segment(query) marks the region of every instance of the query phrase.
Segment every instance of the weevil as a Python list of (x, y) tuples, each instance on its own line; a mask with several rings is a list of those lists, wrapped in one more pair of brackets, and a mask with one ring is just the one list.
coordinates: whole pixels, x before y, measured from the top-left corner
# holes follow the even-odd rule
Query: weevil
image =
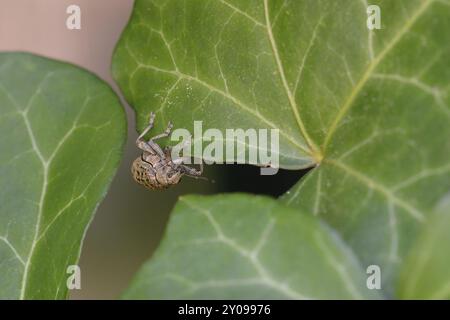
[(196, 178), (202, 178), (203, 168), (203, 163), (200, 163), (200, 170), (183, 164), (183, 158), (172, 160), (171, 153), (172, 147), (162, 148), (154, 141), (161, 138), (169, 137), (172, 131), (173, 125), (169, 122), (166, 130), (162, 133), (153, 137), (146, 142), (144, 136), (153, 128), (155, 117), (155, 113), (151, 112), (148, 125), (139, 136), (136, 141), (137, 147), (144, 152), (134, 160), (131, 170), (134, 180), (148, 189), (154, 190), (161, 189), (165, 189), (173, 185), (178, 184), (182, 177), (184, 175)]

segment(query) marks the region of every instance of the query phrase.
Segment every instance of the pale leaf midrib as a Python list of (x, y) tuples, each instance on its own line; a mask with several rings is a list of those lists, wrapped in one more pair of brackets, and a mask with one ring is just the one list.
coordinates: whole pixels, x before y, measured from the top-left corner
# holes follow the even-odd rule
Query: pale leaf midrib
[[(15, 100), (8, 92), (7, 96), (13, 104), (16, 109), (16, 111), (23, 119), (26, 129), (27, 134), (29, 137), (32, 148), (43, 168), (43, 179), (40, 196), (35, 231), (33, 241), (26, 259), (27, 261), (21, 260), (24, 266), (24, 270), (22, 276), (20, 294), (19, 298), (24, 300), (26, 284), (30, 262), (34, 247), (36, 236), (39, 230), (43, 204), (43, 200), (45, 196), (45, 191), (47, 186), (48, 176), (48, 165), (41, 151), (37, 144), (36, 139), (27, 115), (29, 108), (32, 104), (33, 100), (40, 91), (43, 84), (53, 73), (49, 72), (41, 81), (33, 94), (30, 98), (26, 107), (23, 111)], [(2, 85), (1, 86), (3, 91), (7, 92)]]
[(360, 172), (343, 163), (336, 160), (328, 159), (324, 159), (324, 162), (342, 170), (353, 177), (365, 184), (368, 188), (373, 189), (384, 195), (387, 198), (410, 214), (410, 216), (419, 222), (423, 222), (426, 216), (423, 212), (416, 208), (412, 206), (406, 201), (398, 197), (394, 192), (383, 185)]
[(316, 145), (309, 135), (299, 113), (298, 106), (294, 97), (291, 91), (285, 75), (284, 70), (278, 51), (276, 43), (274, 38), (270, 21), (268, 5), (268, 0), (264, 0), (264, 10), (266, 22), (266, 27), (267, 33), (273, 54), (282, 83), (287, 95), (289, 103), (301, 133), (307, 142), (310, 149), (309, 153), (314, 157), (318, 163), (322, 158)]
[(40, 83), (35, 92), (30, 99), (24, 112), (19, 112), (23, 117), (26, 127), (28, 135), (32, 144), (33, 149), (41, 162), (43, 169), (43, 180), (39, 202), (36, 224), (32, 243), (25, 262), (21, 285), (20, 296), (21, 301), (25, 298), (28, 281), (29, 268), (32, 262), (31, 260), (33, 256), (34, 251), (39, 239), (44, 204), (48, 186), (48, 178), (50, 166), (55, 156), (59, 150), (64, 144), (67, 139), (77, 127), (77, 123), (80, 117), (88, 103), (90, 98), (91, 97), (87, 96), (74, 122), (73, 126), (69, 129), (56, 146), (53, 151), (47, 159), (44, 157), (37, 143), (37, 139), (27, 116), (29, 110), (33, 105), (33, 100), (35, 96), (39, 94), (42, 86), (49, 78), (55, 74), (55, 72), (49, 72)]
[(411, 28), (422, 14), (424, 13), (434, 0), (425, 0), (414, 13), (411, 17), (395, 35), (387, 45), (369, 64), (365, 72), (344, 103), (330, 127), (324, 141), (322, 148), (322, 154), (325, 156), (327, 148), (337, 128), (341, 121), (350, 109), (353, 103), (367, 82), (378, 65), (385, 57)]
[[(210, 210), (205, 209), (204, 207), (198, 206), (185, 198), (180, 198), (178, 202), (183, 202), (195, 212), (203, 214), (214, 229), (218, 239), (248, 260), (255, 268), (257, 275), (264, 280), (264, 283), (276, 290), (284, 294), (291, 299), (312, 299), (312, 298), (292, 288), (287, 284), (281, 285), (280, 282), (272, 277), (258, 258), (258, 254), (261, 249), (261, 244), (258, 243), (255, 248), (250, 251), (242, 246), (232, 238), (230, 238), (225, 234), (220, 225), (215, 219)], [(271, 232), (273, 220), (269, 220), (269, 221), (261, 235), (260, 240), (269, 235), (265, 232)]]

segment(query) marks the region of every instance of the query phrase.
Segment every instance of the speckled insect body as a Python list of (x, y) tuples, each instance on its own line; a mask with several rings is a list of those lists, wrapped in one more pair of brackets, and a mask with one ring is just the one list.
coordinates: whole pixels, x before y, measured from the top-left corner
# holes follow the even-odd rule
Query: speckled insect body
[(143, 137), (153, 126), (155, 114), (151, 112), (149, 124), (136, 141), (137, 147), (143, 151), (140, 157), (135, 159), (131, 169), (134, 180), (138, 183), (149, 189), (165, 189), (173, 185), (178, 184), (184, 174), (198, 179), (203, 171), (203, 164), (200, 165), (200, 170), (195, 169), (182, 164), (181, 159), (176, 160), (172, 160), (171, 153), (171, 148), (167, 146), (164, 150), (154, 141), (170, 135), (173, 125), (169, 122), (167, 129), (163, 133), (156, 136), (145, 142)]

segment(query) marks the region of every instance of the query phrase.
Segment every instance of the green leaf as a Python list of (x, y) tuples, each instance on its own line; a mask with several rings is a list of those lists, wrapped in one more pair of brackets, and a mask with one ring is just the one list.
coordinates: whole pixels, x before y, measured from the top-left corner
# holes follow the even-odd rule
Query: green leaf
[(247, 1), (245, 5), (252, 12), (248, 14), (223, 1), (141, 1), (137, 0), (132, 17), (118, 44), (113, 60), (113, 73), (127, 100), (137, 113), (138, 127), (142, 129), (147, 123), (149, 111), (156, 111), (160, 120), (158, 124), (161, 130), (168, 120), (173, 120), (175, 127), (187, 128), (193, 133), (193, 120), (203, 120), (203, 129), (214, 128), (224, 130), (228, 128), (280, 128), (280, 161), (282, 167), (299, 168), (311, 166), (314, 161), (305, 138), (299, 128), (303, 126), (295, 101), (286, 94), (286, 86), (277, 75), (279, 67), (273, 56), (272, 43), (269, 39), (265, 25), (263, 1)]
[(180, 198), (171, 217), (166, 235), (161, 245), (150, 262), (146, 263), (125, 295), (125, 298), (152, 299), (164, 298), (213, 299), (295, 299), (340, 298), (347, 299), (376, 298), (378, 294), (366, 288), (366, 278), (355, 257), (342, 241), (328, 228), (313, 217), (289, 208), (270, 198), (241, 194), (211, 196), (188, 196)]
[(119, 163), (126, 134), (124, 112), (117, 97), (108, 85), (91, 74), (71, 65), (28, 54), (18, 53), (0, 53), (0, 259), (0, 298), (46, 299), (65, 298), (68, 293), (66, 282), (69, 275), (65, 272), (69, 265), (77, 264), (84, 234), (96, 208), (103, 197)]
[[(322, 141), (324, 157), (319, 167), (312, 171), (283, 198), (291, 206), (319, 215), (339, 232), (356, 253), (365, 267), (374, 264), (381, 267), (383, 283), (382, 287), (389, 295), (393, 295), (399, 269), (419, 231), (438, 201), (450, 190), (450, 134), (449, 85), (450, 75), (447, 58), (450, 46), (450, 6), (442, 1), (376, 1), (382, 9), (383, 29), (369, 34), (369, 47), (365, 49), (363, 36), (355, 48), (338, 50), (336, 58), (340, 57), (355, 66), (349, 69), (353, 76), (346, 82), (350, 84), (349, 90), (329, 85), (332, 92), (343, 95), (343, 99), (338, 99), (338, 110), (328, 122)], [(337, 41), (345, 41), (345, 34), (352, 33), (349, 29), (341, 34), (328, 30), (336, 39), (327, 42), (333, 47)], [(368, 60), (363, 59), (358, 70), (355, 63), (363, 53), (370, 55)], [(328, 78), (336, 78), (345, 77), (345, 72), (333, 72)], [(358, 17), (356, 1), (356, 8), (347, 12)], [(326, 61), (332, 57), (320, 55), (320, 61)], [(332, 110), (324, 105), (319, 110), (325, 112)], [(322, 70), (315, 67), (311, 72)], [(340, 87), (346, 81), (342, 78)]]
[(450, 299), (450, 252), (448, 249), (450, 245), (450, 196), (447, 196), (424, 228), (418, 240), (414, 245), (402, 271), (399, 293), (399, 297), (406, 299)]
[[(448, 0), (409, 0), (343, 1), (313, 0), (282, 1), (266, 0), (155, 1), (137, 0), (131, 19), (118, 44), (114, 57), (113, 72), (126, 98), (136, 110), (139, 128), (143, 127), (151, 110), (160, 113), (162, 127), (168, 119), (174, 120), (175, 126), (192, 130), (193, 120), (204, 120), (203, 128), (280, 128), (280, 167), (291, 169), (315, 166), (310, 173), (281, 199), (290, 206), (319, 216), (340, 233), (357, 255), (363, 266), (378, 265), (382, 270), (383, 290), (393, 297), (400, 267), (419, 231), (440, 198), (450, 190), (450, 127), (449, 92), (450, 4)], [(370, 31), (367, 27), (368, 4), (380, 6), (382, 29)]]

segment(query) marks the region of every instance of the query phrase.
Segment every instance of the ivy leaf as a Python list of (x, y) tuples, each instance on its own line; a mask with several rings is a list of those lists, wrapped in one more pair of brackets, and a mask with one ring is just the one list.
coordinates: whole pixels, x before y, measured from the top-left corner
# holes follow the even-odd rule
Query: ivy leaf
[(420, 236), (414, 245), (407, 259), (402, 273), (399, 292), (400, 297), (406, 299), (450, 299), (450, 252), (448, 249), (450, 245), (450, 196), (447, 196), (438, 207), (435, 213), (427, 224), (423, 229)]
[(352, 253), (340, 239), (329, 229), (312, 216), (301, 214), (297, 211), (289, 208), (270, 198), (241, 194), (211, 196), (188, 196), (180, 198), (171, 216), (165, 238), (151, 261), (145, 264), (127, 292), (124, 298), (153, 299), (163, 298), (196, 299), (243, 299), (299, 299), (336, 298), (351, 299), (376, 298), (378, 294), (366, 288), (366, 276)]
[[(259, 17), (253, 17), (225, 1), (189, 1), (185, 4), (181, 1), (141, 1), (137, 0), (132, 17), (120, 40), (113, 58), (113, 74), (130, 105), (136, 110), (138, 126), (141, 130), (147, 125), (149, 112), (155, 110), (160, 120), (157, 126), (162, 130), (168, 120), (173, 120), (175, 127), (183, 127), (193, 132), (193, 120), (203, 120), (203, 130), (216, 127), (225, 133), (225, 128), (263, 128), (280, 129), (280, 162), (282, 167), (301, 168), (313, 165), (314, 160), (309, 149), (307, 141), (299, 127), (303, 127), (293, 94), (286, 95), (286, 84), (277, 76), (279, 66), (273, 56), (272, 44), (266, 34), (263, 1), (248, 1), (245, 5), (253, 12), (257, 12)], [(247, 148), (256, 147), (245, 141)]]
[[(393, 296), (398, 279), (398, 272), (419, 231), (438, 202), (450, 189), (450, 135), (449, 82), (450, 76), (447, 58), (450, 47), (450, 34), (438, 30), (449, 30), (450, 6), (443, 1), (379, 1), (383, 19), (383, 29), (367, 34), (351, 47), (339, 50), (336, 59), (343, 58), (349, 66), (348, 72), (334, 73), (328, 78), (335, 78), (335, 85), (329, 85), (332, 92), (343, 95), (343, 99), (339, 99), (337, 111), (331, 118), (322, 139), (324, 157), (319, 166), (293, 188), (284, 198), (285, 202), (292, 206), (320, 216), (339, 232), (357, 254), (364, 266), (377, 265), (381, 267), (383, 283), (382, 287), (388, 295)], [(349, 30), (336, 35), (336, 41), (344, 41)], [(338, 83), (344, 83), (347, 74), (349, 89), (339, 89)], [(332, 56), (320, 56), (320, 61), (328, 61)], [(324, 105), (317, 112), (332, 110)], [(320, 70), (311, 66), (311, 74)], [(358, 17), (355, 1), (353, 14)], [(333, 46), (330, 39), (325, 45)], [(363, 59), (365, 53), (369, 58)]]
[[(450, 190), (450, 146), (449, 73), (448, 62), (450, 38), (450, 3), (446, 0), (414, 0), (338, 1), (314, 0), (280, 1), (267, 0), (155, 1), (137, 0), (131, 19), (119, 42), (114, 57), (113, 72), (127, 99), (137, 112), (138, 127), (143, 128), (150, 111), (158, 111), (162, 120), (173, 120), (176, 126), (192, 130), (193, 120), (202, 120), (204, 128), (280, 128), (280, 167), (290, 169), (314, 167), (309, 174), (281, 199), (290, 206), (317, 215), (338, 232), (354, 251), (364, 267), (377, 264), (382, 270), (382, 288), (389, 297), (394, 296), (399, 270), (419, 231), (438, 201)], [(370, 30), (367, 26), (368, 4), (380, 6), (382, 29)]]
[(0, 53), (0, 243), (0, 299), (64, 299), (68, 293), (66, 282), (69, 276), (66, 272), (68, 266), (77, 264), (84, 234), (96, 208), (103, 197), (119, 163), (126, 134), (124, 114), (118, 99), (109, 86), (90, 73), (68, 64), (24, 53)]

